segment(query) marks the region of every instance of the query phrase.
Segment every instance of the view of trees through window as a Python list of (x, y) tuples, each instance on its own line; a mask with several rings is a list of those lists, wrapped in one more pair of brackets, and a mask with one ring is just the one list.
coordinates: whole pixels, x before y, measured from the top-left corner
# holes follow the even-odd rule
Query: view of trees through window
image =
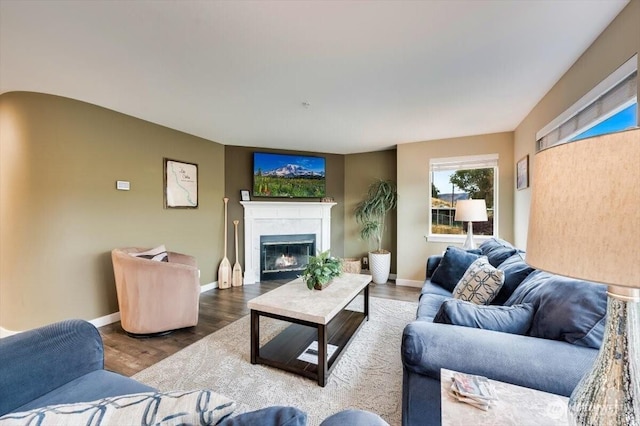
[(487, 207), (488, 221), (484, 222), (473, 222), (473, 235), (494, 235), (494, 181), (495, 173), (494, 168), (479, 168), (477, 169), (469, 169), (432, 171), (431, 206), (431, 234), (466, 234), (467, 223), (459, 222), (454, 220), (457, 200), (476, 199), (485, 199)]

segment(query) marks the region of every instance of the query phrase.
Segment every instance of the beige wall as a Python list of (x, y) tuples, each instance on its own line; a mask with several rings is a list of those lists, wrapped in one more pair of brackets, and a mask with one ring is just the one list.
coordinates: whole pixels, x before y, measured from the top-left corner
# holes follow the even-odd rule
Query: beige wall
[[(530, 159), (530, 177), (535, 166), (535, 134), (578, 100), (632, 56), (640, 51), (640, 0), (632, 0), (627, 6), (533, 109), (515, 130), (515, 138), (514, 159), (518, 159), (528, 154)], [(527, 189), (515, 192), (514, 229), (514, 239), (516, 246), (526, 249), (531, 190), (531, 186)]]
[[(195, 255), (202, 273), (201, 283), (216, 281), (217, 266), (222, 256), (222, 200), (224, 187), (224, 149), (221, 145), (92, 105), (70, 99), (34, 93), (15, 92), (0, 95), (0, 327), (11, 330), (21, 330), (67, 318), (95, 319), (118, 311), (110, 254), (111, 248), (135, 245), (146, 247), (164, 244), (171, 250)], [(199, 164), (199, 208), (194, 210), (163, 209), (163, 157)], [(131, 181), (131, 190), (127, 192), (115, 190), (116, 179)]]
[[(369, 185), (377, 179), (390, 179), (397, 183), (396, 168), (396, 149), (376, 152), (347, 155), (345, 159), (345, 199), (344, 222), (344, 238), (345, 256), (359, 258), (366, 256), (369, 250), (377, 248), (369, 241), (364, 241), (359, 237), (360, 227), (355, 221), (354, 211), (357, 204), (365, 198)], [(391, 272), (396, 273), (396, 259), (397, 255), (396, 248), (396, 211), (391, 211), (387, 216), (385, 232), (382, 243), (384, 249), (390, 250), (392, 254)]]
[[(252, 191), (253, 155), (254, 151), (288, 154), (312, 155), (324, 157), (326, 162), (326, 195), (333, 198), (337, 204), (331, 209), (331, 254), (337, 256), (343, 256), (344, 250), (344, 224), (343, 220), (344, 212), (344, 156), (342, 155), (308, 152), (279, 150), (259, 148), (232, 146), (225, 146), (225, 192), (229, 200), (229, 236), (233, 235), (233, 229), (232, 220), (236, 219), (240, 221), (238, 234), (239, 238), (238, 250), (241, 264), (244, 268), (244, 237), (243, 222), (244, 212), (240, 200), (240, 190), (244, 189)], [(228, 257), (235, 260), (235, 251), (231, 238), (228, 250), (234, 250), (233, 256)], [(287, 199), (279, 198), (265, 198), (259, 200), (282, 201), (287, 201)], [(317, 199), (310, 199), (309, 201), (320, 201)], [(296, 202), (302, 199), (295, 199)]]
[(397, 149), (399, 200), (397, 215), (397, 238), (399, 242), (397, 250), (397, 276), (401, 283), (406, 280), (422, 282), (425, 278), (425, 264), (428, 256), (441, 253), (450, 243), (441, 243), (427, 242), (425, 236), (428, 232), (429, 201), (431, 194), (429, 183), (429, 163), (431, 158), (439, 158), (491, 154), (498, 154), (498, 236), (511, 242), (513, 235), (513, 211), (514, 173), (513, 132), (503, 133), (412, 143), (399, 145)]

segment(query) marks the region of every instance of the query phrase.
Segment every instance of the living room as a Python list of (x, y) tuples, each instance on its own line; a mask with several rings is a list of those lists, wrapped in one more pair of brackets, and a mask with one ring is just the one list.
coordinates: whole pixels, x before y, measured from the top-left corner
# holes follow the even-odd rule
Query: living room
[[(395, 179), (398, 189), (398, 208), (392, 213), (386, 239), (393, 254), (391, 269), (397, 285), (418, 287), (424, 282), (426, 258), (443, 252), (450, 243), (427, 241), (429, 161), (436, 158), (498, 154), (498, 236), (522, 249), (526, 249), (532, 189), (516, 189), (516, 162), (527, 155), (531, 171), (535, 168), (536, 134), (640, 51), (640, 0), (630, 0), (608, 10), (610, 23), (594, 34), (563, 72), (542, 91), (514, 127), (481, 133), (391, 142), (375, 150), (340, 153), (320, 149), (282, 147), (265, 132), (263, 144), (241, 145), (232, 140), (211, 140), (172, 128), (170, 117), (162, 125), (119, 112), (117, 96), (111, 104), (94, 104), (91, 98), (73, 90), (73, 78), (86, 78), (82, 67), (66, 77), (67, 92), (49, 92), (46, 79), (22, 87), (13, 84), (16, 70), (0, 73), (2, 92), (0, 96), (1, 141), (0, 170), (0, 246), (0, 331), (7, 335), (69, 318), (82, 318), (103, 326), (117, 320), (118, 305), (110, 254), (112, 248), (133, 246), (154, 247), (164, 243), (169, 250), (194, 255), (198, 260), (201, 286), (215, 287), (219, 263), (223, 256), (224, 213), (222, 198), (229, 197), (229, 219), (243, 219), (240, 191), (252, 188), (252, 155), (255, 151), (321, 155), (326, 159), (326, 193), (338, 203), (332, 208), (331, 252), (339, 257), (363, 257), (369, 245), (358, 237), (358, 226), (352, 214), (370, 182), (377, 178)], [(163, 209), (163, 157), (198, 164), (198, 209)], [(122, 87), (122, 91), (155, 90), (150, 82), (139, 80)], [(188, 101), (181, 98), (177, 87), (172, 107), (179, 113)], [(116, 180), (130, 181), (131, 191), (116, 191)], [(300, 105), (300, 114), (312, 112), (318, 107), (312, 99), (309, 108)], [(27, 51), (6, 50), (17, 57), (30, 55)], [(93, 73), (94, 85), (100, 85), (103, 77)], [(2, 27), (7, 29), (7, 13), (2, 12)], [(139, 109), (144, 110), (145, 95), (141, 92)], [(243, 232), (240, 228), (240, 250), (243, 254)], [(108, 39), (95, 49), (108, 49)], [(539, 31), (538, 25), (530, 24), (531, 32)], [(16, 5), (3, 0), (2, 8)], [(3, 45), (13, 40), (2, 35)], [(60, 58), (44, 58), (53, 63)], [(3, 67), (12, 60), (2, 59)]]

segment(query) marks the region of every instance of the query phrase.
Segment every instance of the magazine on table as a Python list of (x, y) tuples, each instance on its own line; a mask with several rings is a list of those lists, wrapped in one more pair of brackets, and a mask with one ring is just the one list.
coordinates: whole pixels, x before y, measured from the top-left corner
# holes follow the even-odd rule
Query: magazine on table
[(487, 410), (497, 398), (493, 386), (486, 377), (461, 373), (454, 373), (452, 377), (452, 383), (450, 391), (453, 396), (459, 401), (467, 403), (484, 410)]
[[(317, 365), (318, 363), (318, 341), (314, 341), (296, 358), (302, 361)], [(327, 360), (330, 359), (337, 349), (339, 347), (334, 345), (328, 344), (327, 347)]]

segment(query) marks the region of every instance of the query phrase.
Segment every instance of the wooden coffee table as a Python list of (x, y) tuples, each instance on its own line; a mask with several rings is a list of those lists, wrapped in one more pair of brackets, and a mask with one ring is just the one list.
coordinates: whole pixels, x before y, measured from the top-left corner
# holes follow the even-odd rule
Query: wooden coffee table
[[(267, 365), (291, 372), (316, 380), (320, 386), (324, 387), (329, 376), (346, 348), (369, 315), (369, 291), (370, 275), (344, 273), (339, 277), (335, 278), (331, 284), (322, 290), (309, 290), (300, 277), (249, 301), (248, 306), (251, 311), (251, 363)], [(260, 317), (268, 317), (293, 323), (291, 325), (260, 348)], [(318, 343), (318, 364), (302, 361), (297, 358), (315, 339)], [(364, 312), (345, 310), (346, 306), (362, 292), (364, 293)], [(328, 344), (337, 346), (335, 352), (329, 359), (328, 355)]]

